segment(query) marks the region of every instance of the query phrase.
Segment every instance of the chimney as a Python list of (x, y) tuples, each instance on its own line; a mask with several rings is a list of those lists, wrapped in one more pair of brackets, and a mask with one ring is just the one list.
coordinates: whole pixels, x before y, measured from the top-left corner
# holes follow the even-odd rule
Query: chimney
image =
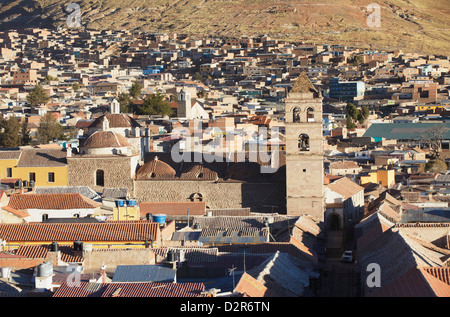
[(100, 270), (101, 278), (101, 282), (103, 283), (107, 283), (106, 268), (106, 267), (103, 263), (102, 266)]

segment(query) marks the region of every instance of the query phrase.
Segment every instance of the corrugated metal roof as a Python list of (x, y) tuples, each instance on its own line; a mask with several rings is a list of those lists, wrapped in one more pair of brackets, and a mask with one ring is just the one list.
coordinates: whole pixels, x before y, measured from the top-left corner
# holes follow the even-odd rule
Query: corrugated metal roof
[(113, 277), (112, 282), (174, 282), (176, 275), (176, 270), (171, 268), (160, 265), (118, 265), (116, 269)]
[(388, 139), (413, 140), (419, 140), (423, 135), (424, 131), (434, 127), (438, 127), (443, 124), (447, 130), (444, 134), (443, 139), (450, 139), (450, 123), (430, 123), (420, 122), (418, 123), (373, 123), (362, 136), (367, 137), (375, 137)]

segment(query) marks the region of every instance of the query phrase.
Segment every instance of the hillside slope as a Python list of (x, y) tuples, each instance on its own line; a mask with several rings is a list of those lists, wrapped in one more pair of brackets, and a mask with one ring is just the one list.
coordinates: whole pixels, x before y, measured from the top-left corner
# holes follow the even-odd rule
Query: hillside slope
[[(176, 32), (196, 35), (241, 36), (245, 35), (250, 36), (265, 34), (282, 39), (334, 43), (368, 48), (391, 49), (401, 48), (405, 51), (447, 55), (450, 51), (450, 11), (447, 0), (386, 0), (377, 2), (371, 0), (190, 0), (80, 0), (72, 2), (80, 3), (82, 15), (81, 20), (83, 26), (89, 29), (106, 30), (132, 29), (157, 32)], [(71, 1), (57, 0), (13, 0), (0, 5), (0, 29), (23, 27), (41, 27), (64, 26), (69, 13), (65, 9)], [(371, 12), (366, 9), (370, 3), (378, 3), (381, 7), (381, 28), (372, 28), (367, 25), (367, 18)]]

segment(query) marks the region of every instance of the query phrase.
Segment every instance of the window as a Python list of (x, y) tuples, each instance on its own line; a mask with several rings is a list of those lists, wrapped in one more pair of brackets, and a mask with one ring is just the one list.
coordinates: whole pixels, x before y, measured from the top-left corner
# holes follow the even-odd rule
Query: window
[(48, 219), (48, 217), (49, 219), (48, 214), (43, 214), (42, 217), (42, 221), (44, 221)]
[(29, 180), (30, 184), (32, 182), (36, 182), (36, 177), (35, 173), (29, 173)]
[(97, 170), (96, 173), (96, 185), (99, 186), (104, 186), (104, 171), (102, 170)]
[(50, 183), (54, 183), (55, 181), (55, 176), (54, 172), (49, 172), (48, 175), (48, 182)]
[(6, 176), (7, 178), (11, 178), (12, 176), (12, 168), (6, 168)]

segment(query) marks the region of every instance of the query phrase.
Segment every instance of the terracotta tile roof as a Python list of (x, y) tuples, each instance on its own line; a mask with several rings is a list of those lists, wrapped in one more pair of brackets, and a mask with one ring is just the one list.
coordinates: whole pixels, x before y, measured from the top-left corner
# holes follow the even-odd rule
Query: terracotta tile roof
[(189, 215), (204, 215), (206, 210), (206, 202), (142, 202), (139, 204), (140, 212), (141, 216), (145, 216), (147, 213), (154, 214), (165, 214), (171, 216), (187, 216), (187, 211), (189, 208)]
[[(16, 254), (22, 256), (29, 258), (36, 259), (36, 258), (47, 259), (48, 253), (50, 250), (50, 245), (22, 245), (17, 249)], [(68, 263), (78, 263), (83, 262), (83, 257), (79, 254), (74, 252), (73, 245), (59, 245), (59, 250), (61, 253), (61, 261)]]
[(11, 213), (21, 218), (25, 218), (30, 216), (28, 212), (20, 210), (15, 209), (9, 206), (3, 206), (2, 209)]
[(156, 241), (159, 230), (159, 224), (146, 221), (128, 223), (127, 221), (122, 222), (108, 223), (33, 223), (11, 224), (0, 224), (0, 237), (9, 242), (45, 242), (50, 243), (54, 241), (72, 243), (73, 241), (80, 240), (84, 242), (116, 242), (132, 241), (130, 242)]
[(427, 270), (420, 268), (412, 268), (406, 273), (385, 286), (369, 295), (371, 297), (441, 297), (450, 297), (450, 285), (440, 280), (427, 272)]
[(315, 236), (317, 236), (320, 234), (321, 230), (317, 223), (311, 218), (306, 216), (302, 216), (295, 222), (295, 226), (302, 230), (311, 234)]
[(92, 128), (101, 128), (103, 124), (104, 118), (106, 118), (109, 122), (109, 127), (112, 128), (123, 128), (140, 127), (140, 124), (135, 120), (129, 116), (125, 114), (120, 113), (118, 114), (112, 114), (108, 113), (97, 118), (93, 121), (89, 127)]
[(180, 177), (181, 179), (206, 180), (218, 180), (218, 174), (210, 169), (206, 167), (201, 164), (196, 164), (188, 167), (183, 171)]
[(55, 210), (78, 209), (93, 209), (101, 206), (102, 204), (85, 197), (78, 193), (57, 193), (55, 194), (14, 194), (10, 196), (10, 200), (7, 207), (17, 210), (36, 209), (50, 209)]
[(0, 160), (16, 160), (20, 158), (21, 152), (20, 150), (11, 151), (7, 150), (0, 150)]
[(339, 179), (328, 185), (328, 188), (342, 195), (346, 199), (347, 199), (351, 197), (361, 191), (364, 191), (364, 188), (355, 183), (348, 178), (346, 177), (342, 177), (344, 178)]
[(168, 164), (156, 158), (151, 161), (146, 163), (141, 167), (139, 169), (136, 174), (136, 179), (140, 180), (141, 179), (147, 179), (145, 180), (154, 179), (175, 179), (176, 171)]
[(340, 162), (334, 162), (330, 163), (330, 169), (356, 169), (360, 168), (360, 167), (357, 162), (353, 161), (342, 161)]
[(235, 291), (244, 295), (244, 297), (272, 297), (268, 288), (254, 278), (250, 275), (246, 273), (244, 273), (241, 277), (238, 283), (235, 288)]
[(21, 151), (21, 155), (17, 165), (17, 167), (48, 167), (67, 166), (66, 156), (67, 156), (66, 152), (61, 149), (26, 149)]
[(450, 267), (422, 267), (424, 268), (420, 268), (429, 274), (435, 277), (449, 285), (450, 285)]
[(96, 131), (90, 135), (82, 145), (83, 148), (100, 148), (121, 147), (130, 147), (130, 144), (125, 137), (119, 134), (112, 131)]
[(204, 283), (113, 283), (101, 284), (85, 282), (80, 282), (79, 287), (74, 287), (65, 283), (60, 286), (53, 295), (53, 297), (200, 297), (202, 292), (206, 289)]

